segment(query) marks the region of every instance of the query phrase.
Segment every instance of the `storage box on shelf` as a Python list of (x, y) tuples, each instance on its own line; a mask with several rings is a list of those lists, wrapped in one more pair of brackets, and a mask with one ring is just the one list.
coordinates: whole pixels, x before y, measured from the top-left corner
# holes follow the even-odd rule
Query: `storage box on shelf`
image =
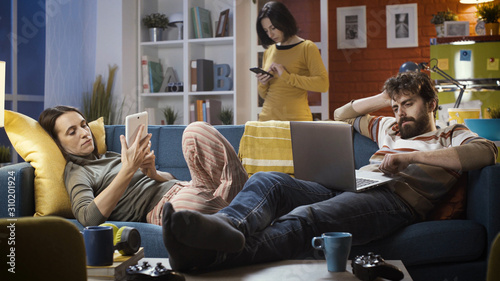
[[(222, 108), (230, 108), (233, 112), (232, 124), (236, 123), (236, 50), (236, 43), (234, 35), (236, 0), (228, 0), (205, 1), (200, 0), (142, 0), (139, 5), (139, 36), (139, 59), (141, 67), (138, 72), (138, 98), (140, 111), (147, 109), (152, 113), (152, 124), (164, 124), (163, 110), (167, 107), (172, 108), (178, 113), (178, 117), (174, 124), (187, 124), (192, 121), (191, 116), (191, 110), (198, 100), (206, 100), (210, 99), (220, 101)], [(181, 40), (178, 35), (180, 25), (178, 23), (168, 28), (160, 41), (150, 42), (148, 29), (142, 24), (142, 17), (152, 13), (162, 13), (170, 17), (175, 14), (181, 14), (183, 19)], [(162, 68), (163, 82), (159, 89), (157, 84), (151, 92), (151, 72), (148, 64), (142, 65), (143, 55), (152, 60), (159, 60)], [(211, 70), (199, 73), (197, 78), (192, 76), (191, 63), (201, 59), (211, 61), (214, 66)], [(213, 86), (203, 91), (192, 88), (192, 82), (201, 79), (208, 79), (212, 81)], [(220, 31), (216, 26), (222, 13), (226, 23), (226, 28), (222, 38)], [(204, 15), (197, 16), (196, 11), (204, 11)]]

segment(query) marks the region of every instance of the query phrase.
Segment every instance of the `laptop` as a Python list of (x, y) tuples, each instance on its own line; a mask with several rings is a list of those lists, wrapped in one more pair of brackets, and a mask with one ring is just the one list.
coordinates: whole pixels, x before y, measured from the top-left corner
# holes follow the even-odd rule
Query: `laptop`
[(394, 179), (381, 173), (355, 170), (355, 164), (353, 138), (353, 129), (350, 124), (340, 123), (332, 123), (317, 121), (313, 122), (301, 121), (291, 121), (290, 126), (294, 172), (296, 178), (298, 179), (316, 182), (330, 189), (355, 192), (361, 191), (381, 185)]

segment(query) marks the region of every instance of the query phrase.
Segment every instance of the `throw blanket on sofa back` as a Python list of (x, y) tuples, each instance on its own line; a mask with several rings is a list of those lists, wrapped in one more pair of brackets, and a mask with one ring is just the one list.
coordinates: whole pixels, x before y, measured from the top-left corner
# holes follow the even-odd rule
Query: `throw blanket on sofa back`
[(267, 121), (263, 122), (255, 121), (250, 121), (245, 124), (245, 129), (240, 144), (238, 155), (249, 176), (261, 171), (274, 171), (281, 172), (292, 175), (294, 174), (289, 121)]

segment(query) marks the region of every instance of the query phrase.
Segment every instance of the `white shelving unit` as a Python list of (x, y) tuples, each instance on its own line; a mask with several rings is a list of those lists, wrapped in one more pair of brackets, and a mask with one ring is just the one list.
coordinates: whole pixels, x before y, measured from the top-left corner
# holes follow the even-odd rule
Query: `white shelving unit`
[[(158, 126), (163, 118), (163, 109), (167, 106), (174, 107), (179, 116), (174, 124), (188, 124), (190, 120), (190, 105), (194, 103), (199, 99), (217, 99), (221, 101), (223, 108), (231, 108), (233, 112), (233, 124), (236, 124), (238, 113), (236, 89), (238, 89), (236, 49), (237, 45), (235, 34), (236, 20), (236, 8), (240, 8), (241, 3), (237, 6), (236, 0), (140, 0), (138, 12), (138, 64), (139, 68), (137, 79), (138, 83), (137, 88), (140, 112), (146, 108), (155, 108), (155, 122)], [(228, 91), (217, 91), (191, 92), (191, 79), (190, 60), (205, 59), (211, 60), (216, 64), (227, 64), (231, 67), (232, 89)], [(141, 58), (145, 55), (159, 58), (164, 71), (169, 67), (173, 67), (179, 80), (185, 84), (182, 92), (143, 93), (142, 86), (142, 79)], [(193, 24), (191, 8), (197, 6), (202, 7), (210, 11), (214, 37), (217, 26), (214, 23), (219, 20), (220, 12), (230, 8), (228, 21), (229, 29), (228, 36), (224, 37), (202, 38), (195, 38), (193, 30)], [(150, 42), (148, 29), (142, 23), (142, 17), (155, 12), (166, 14), (169, 19), (172, 14), (179, 13), (183, 14), (183, 37), (179, 41), (177, 27), (169, 27), (163, 35), (163, 41)]]

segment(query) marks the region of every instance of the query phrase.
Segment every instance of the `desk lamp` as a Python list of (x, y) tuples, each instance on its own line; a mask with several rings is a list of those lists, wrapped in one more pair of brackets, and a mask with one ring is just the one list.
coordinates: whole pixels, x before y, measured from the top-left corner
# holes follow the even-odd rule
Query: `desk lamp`
[(429, 64), (431, 63), (427, 63), (423, 62), (418, 65), (422, 69), (428, 70), (438, 74), (456, 86), (460, 89), (460, 92), (455, 103), (453, 108), (458, 108), (461, 102), (463, 95), (464, 92), (466, 88), (466, 85), (461, 84), (456, 80), (452, 77), (443, 71), (436, 64), (430, 68)]
[(183, 28), (183, 15), (180, 13), (174, 13), (176, 14), (172, 14), (169, 18), (169, 25), (172, 26), (176, 26), (178, 29), (178, 40), (182, 40)]
[(423, 62), (419, 64), (417, 64), (414, 62), (406, 62), (401, 65), (401, 66), (399, 70), (400, 73), (408, 71), (414, 71), (418, 72), (421, 70), (427, 70), (438, 74), (456, 86), (460, 89), (460, 92), (454, 105), (454, 108), (458, 108), (461, 102), (466, 86), (461, 84), (456, 80), (452, 77), (440, 69), (437, 65), (437, 64), (431, 67), (429, 65), (430, 63)]

